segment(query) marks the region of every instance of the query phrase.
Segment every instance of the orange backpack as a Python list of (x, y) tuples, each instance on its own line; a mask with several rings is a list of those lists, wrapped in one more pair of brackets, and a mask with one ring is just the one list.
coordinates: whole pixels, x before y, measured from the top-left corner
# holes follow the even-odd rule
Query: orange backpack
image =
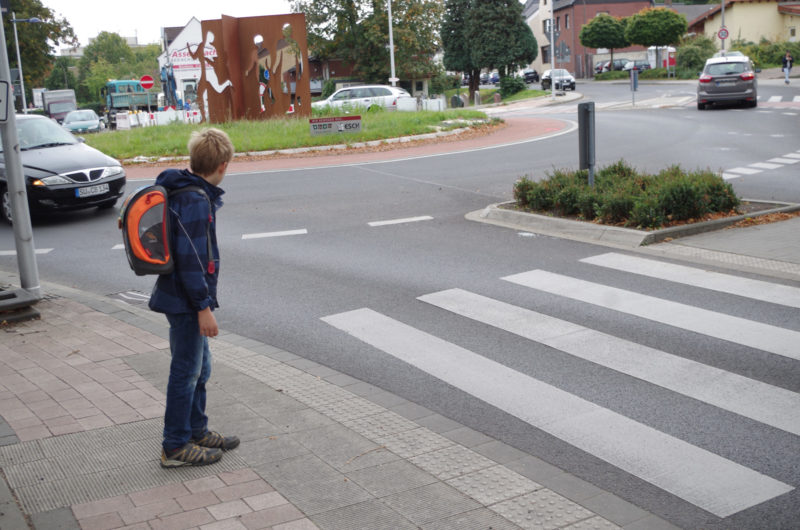
[[(200, 192), (209, 204), (209, 213), (211, 209), (211, 204), (204, 190), (198, 186), (188, 186), (169, 191), (160, 185), (147, 185), (137, 189), (126, 198), (120, 210), (118, 226), (122, 231), (124, 245), (129, 265), (136, 275), (169, 274), (174, 270), (168, 201), (169, 197), (179, 193), (194, 191)], [(213, 253), (211, 244), (210, 229), (211, 212), (209, 214), (209, 223), (207, 227), (207, 241), (209, 261), (209, 272), (213, 273)]]

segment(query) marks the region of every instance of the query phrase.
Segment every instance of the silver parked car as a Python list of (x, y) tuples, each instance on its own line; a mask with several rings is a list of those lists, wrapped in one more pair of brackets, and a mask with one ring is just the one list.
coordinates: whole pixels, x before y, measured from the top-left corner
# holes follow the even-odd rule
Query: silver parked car
[(569, 89), (574, 91), (576, 86), (575, 78), (565, 69), (554, 69), (552, 70), (545, 70), (541, 77), (541, 84), (542, 90), (549, 90), (553, 81), (555, 84), (555, 90), (564, 90)]
[(397, 110), (398, 99), (405, 98), (413, 99), (411, 95), (402, 88), (385, 85), (362, 85), (343, 88), (339, 89), (326, 99), (312, 103), (312, 108), (320, 108), (329, 107), (348, 110), (358, 107), (369, 109), (380, 107), (386, 110)]
[(739, 55), (728, 55), (708, 59), (698, 80), (697, 93), (697, 108), (702, 111), (708, 105), (720, 102), (740, 102), (750, 107), (757, 107), (757, 83), (756, 72), (753, 64), (747, 56)]

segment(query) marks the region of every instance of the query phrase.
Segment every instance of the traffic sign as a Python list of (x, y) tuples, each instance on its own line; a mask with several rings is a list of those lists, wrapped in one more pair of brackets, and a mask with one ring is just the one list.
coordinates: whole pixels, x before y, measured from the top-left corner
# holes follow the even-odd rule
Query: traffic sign
[(728, 39), (729, 33), (727, 29), (728, 28), (723, 27), (718, 31), (718, 38), (722, 40)]
[(154, 86), (154, 81), (152, 77), (148, 75), (143, 75), (140, 80), (140, 84), (146, 91)]

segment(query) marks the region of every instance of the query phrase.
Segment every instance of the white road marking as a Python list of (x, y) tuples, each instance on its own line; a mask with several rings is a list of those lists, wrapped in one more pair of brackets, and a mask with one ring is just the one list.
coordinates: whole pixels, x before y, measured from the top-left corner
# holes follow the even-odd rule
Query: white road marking
[(783, 164), (794, 164), (800, 162), (800, 159), (783, 158), (779, 157), (777, 158), (769, 159), (768, 162), (773, 162)]
[(124, 248), (124, 244), (117, 244), (112, 247), (112, 250), (123, 250)]
[(800, 160), (800, 154), (796, 153), (791, 153), (781, 156), (784, 158), (786, 158)]
[(771, 96), (768, 98), (768, 102), (778, 102), (782, 101), (782, 96)]
[(798, 114), (799, 113), (791, 112), (784, 112), (781, 114), (789, 116), (797, 116)]
[(580, 358), (710, 404), (796, 435), (800, 435), (800, 394), (633, 342), (533, 311), (459, 289), (451, 289), (422, 296), (419, 300), (559, 350)]
[(734, 168), (731, 168), (724, 171), (728, 172), (737, 173), (741, 174), (746, 175), (756, 174), (762, 172), (762, 170), (755, 169), (746, 167), (738, 167)]
[(792, 101), (795, 102), (800, 102), (800, 96), (794, 96)]
[(800, 288), (751, 279), (685, 266), (616, 253), (607, 253), (582, 259), (581, 262), (622, 271), (731, 294), (791, 307), (800, 308)]
[(303, 235), (308, 233), (307, 229), (298, 229), (296, 230), (281, 231), (262, 233), (256, 233), (246, 234), (242, 235), (242, 240), (263, 238), (278, 237), (297, 235)]
[(723, 172), (721, 176), (725, 180), (729, 180), (741, 177), (742, 175), (735, 174), (731, 173), (727, 173)]
[(417, 217), (403, 218), (399, 219), (369, 222), (368, 225), (374, 227), (390, 225), (407, 223), (423, 221), (427, 220), (431, 220), (434, 218), (430, 216), (419, 216)]
[(791, 486), (590, 402), (455, 345), (366, 308), (324, 317), (323, 321), (449, 384), (627, 472), (720, 517), (726, 517), (792, 490)]
[(654, 321), (794, 359), (800, 361), (800, 332), (774, 326), (633, 292), (594, 283), (541, 270), (534, 270), (502, 278), (514, 283)]
[[(47, 254), (54, 250), (53, 248), (44, 248), (42, 249), (35, 249), (33, 253), (40, 255)], [(0, 252), (0, 256), (17, 256), (17, 250), (5, 250)]]
[(129, 291), (130, 292), (119, 293), (118, 296), (125, 299), (139, 301), (146, 301), (150, 299), (150, 296), (146, 294), (137, 292), (133, 292)]
[(780, 164), (769, 163), (761, 162), (757, 162), (759, 163), (755, 163), (748, 165), (751, 167), (760, 169), (769, 170), (779, 168), (783, 166)]

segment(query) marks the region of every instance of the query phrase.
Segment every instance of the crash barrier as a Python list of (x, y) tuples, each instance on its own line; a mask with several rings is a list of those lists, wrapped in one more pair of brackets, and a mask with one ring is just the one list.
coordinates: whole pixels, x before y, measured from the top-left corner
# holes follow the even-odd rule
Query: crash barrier
[(192, 123), (199, 123), (202, 119), (201, 113), (197, 110), (176, 110), (169, 107), (167, 110), (154, 112), (141, 111), (126, 113), (118, 113), (115, 117), (117, 130), (126, 130), (137, 127), (143, 127), (165, 125), (175, 122)]

